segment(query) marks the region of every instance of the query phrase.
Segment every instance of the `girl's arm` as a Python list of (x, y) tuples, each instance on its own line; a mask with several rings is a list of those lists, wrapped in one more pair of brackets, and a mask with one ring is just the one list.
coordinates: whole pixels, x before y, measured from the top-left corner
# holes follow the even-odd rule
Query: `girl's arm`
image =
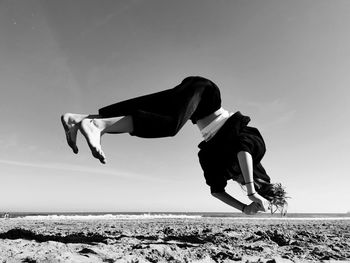
[(250, 200), (259, 204), (260, 206), (260, 210), (263, 211), (267, 211), (268, 209), (268, 201), (257, 193), (254, 186), (253, 171), (253, 161), (252, 157), (250, 153), (245, 151), (241, 151), (239, 152), (238, 152), (237, 156), (241, 170), (245, 183), (245, 185), (247, 189), (247, 195)]
[(245, 185), (247, 189), (248, 196), (254, 193), (255, 191), (253, 175), (253, 162), (252, 157), (250, 153), (245, 151), (239, 151), (237, 155), (241, 171), (244, 179)]

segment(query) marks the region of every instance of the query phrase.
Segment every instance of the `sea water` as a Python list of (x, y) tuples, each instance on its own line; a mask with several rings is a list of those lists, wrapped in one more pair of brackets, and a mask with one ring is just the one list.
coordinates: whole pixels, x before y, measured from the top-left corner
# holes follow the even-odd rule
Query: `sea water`
[(101, 212), (92, 212), (70, 213), (27, 213), (16, 212), (12, 213), (1, 213), (2, 217), (6, 214), (8, 218), (15, 218), (29, 220), (131, 220), (164, 219), (189, 219), (212, 218), (221, 218), (245, 220), (252, 220), (261, 219), (268, 220), (270, 219), (289, 220), (350, 220), (350, 213), (292, 213), (282, 216), (278, 213), (273, 214), (265, 213), (261, 213), (252, 216), (248, 216), (242, 213), (212, 212), (107, 212), (109, 213)]

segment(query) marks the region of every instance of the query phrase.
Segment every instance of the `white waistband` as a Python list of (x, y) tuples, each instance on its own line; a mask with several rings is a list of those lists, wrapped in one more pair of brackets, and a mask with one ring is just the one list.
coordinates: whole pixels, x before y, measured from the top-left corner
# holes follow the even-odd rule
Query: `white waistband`
[(209, 141), (219, 130), (224, 124), (227, 120), (233, 113), (231, 113), (226, 110), (222, 108), (220, 110), (221, 112), (213, 121), (201, 130), (200, 131), (205, 141)]

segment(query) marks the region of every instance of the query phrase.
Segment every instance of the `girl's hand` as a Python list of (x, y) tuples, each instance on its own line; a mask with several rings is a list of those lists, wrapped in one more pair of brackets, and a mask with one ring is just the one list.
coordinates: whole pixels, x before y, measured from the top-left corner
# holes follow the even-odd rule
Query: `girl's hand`
[(260, 194), (255, 193), (254, 195), (249, 195), (248, 198), (252, 201), (258, 204), (259, 206), (259, 211), (263, 211), (264, 212), (268, 211), (269, 203), (266, 199), (259, 195)]
[(258, 203), (254, 202), (252, 202), (252, 203), (248, 205), (244, 208), (243, 213), (247, 215), (253, 215), (257, 213), (260, 209), (260, 205)]

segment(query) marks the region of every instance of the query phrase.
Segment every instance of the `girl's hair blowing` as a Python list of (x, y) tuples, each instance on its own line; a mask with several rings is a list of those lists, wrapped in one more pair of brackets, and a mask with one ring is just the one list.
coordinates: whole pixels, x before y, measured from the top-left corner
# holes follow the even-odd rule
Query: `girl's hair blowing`
[(283, 187), (281, 183), (265, 183), (259, 185), (261, 186), (256, 189), (259, 194), (270, 202), (270, 205), (271, 213), (276, 213), (274, 212), (278, 211), (282, 214), (280, 215), (285, 215), (287, 211), (287, 205), (288, 207), (287, 198), (288, 198), (286, 194), (287, 194), (284, 187)]

